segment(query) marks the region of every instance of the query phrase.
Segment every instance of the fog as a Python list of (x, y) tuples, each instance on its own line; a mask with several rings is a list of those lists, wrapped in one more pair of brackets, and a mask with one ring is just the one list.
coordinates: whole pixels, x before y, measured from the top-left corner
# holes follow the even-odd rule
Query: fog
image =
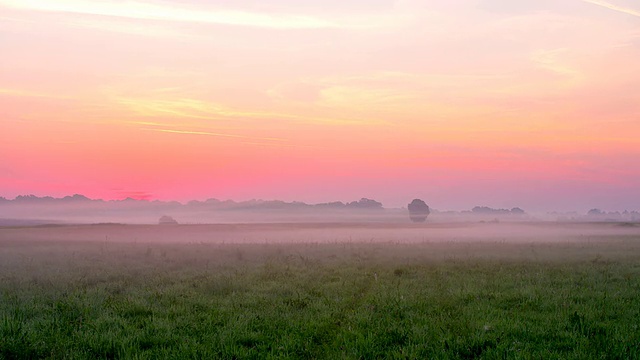
[[(494, 244), (565, 243), (604, 241), (610, 237), (636, 237), (640, 235), (640, 219), (637, 212), (609, 213), (596, 209), (586, 214), (529, 214), (519, 208), (497, 210), (482, 205), (463, 212), (430, 210), (426, 206), (426, 223), (414, 223), (407, 209), (388, 209), (375, 200), (365, 199), (344, 203), (309, 204), (292, 202), (254, 200), (245, 202), (223, 201), (214, 199), (186, 203), (132, 200), (112, 201), (92, 200), (80, 195), (59, 199), (28, 196), (0, 202), (0, 241), (104, 242), (111, 243), (230, 244), (328, 244), (352, 243), (364, 244), (490, 243)], [(169, 224), (159, 224), (160, 219), (169, 220)]]
[(536, 223), (475, 223), (439, 224), (359, 223), (300, 223), (254, 224), (182, 225), (133, 225), (111, 224), (85, 225), (46, 225), (26, 227), (8, 227), (0, 228), (0, 241), (102, 242), (109, 243), (126, 243), (215, 244), (282, 244), (293, 243), (316, 244), (329, 243), (333, 244), (346, 243), (406, 244), (427, 243), (516, 243), (520, 244), (557, 242), (568, 243), (584, 243), (605, 241), (610, 237), (640, 237), (640, 225), (635, 224), (551, 223)]
[[(118, 201), (91, 200), (79, 194), (62, 198), (19, 196), (12, 200), (0, 198), (0, 226), (21, 226), (51, 224), (89, 224), (110, 223), (133, 224), (158, 224), (160, 218), (166, 216), (181, 224), (227, 224), (312, 223), (362, 223), (411, 224), (409, 212), (406, 208), (385, 208), (382, 203), (366, 198), (349, 202), (335, 202), (316, 204), (293, 202), (254, 200), (239, 202), (228, 200), (209, 199), (205, 201), (193, 201), (186, 203), (127, 199)], [(427, 208), (428, 222), (436, 224), (498, 222), (516, 223), (546, 221), (560, 222), (640, 222), (640, 215), (637, 211), (609, 212), (593, 209), (587, 213), (528, 213), (521, 208), (503, 209), (495, 209), (485, 206), (477, 206), (465, 211), (451, 211)]]

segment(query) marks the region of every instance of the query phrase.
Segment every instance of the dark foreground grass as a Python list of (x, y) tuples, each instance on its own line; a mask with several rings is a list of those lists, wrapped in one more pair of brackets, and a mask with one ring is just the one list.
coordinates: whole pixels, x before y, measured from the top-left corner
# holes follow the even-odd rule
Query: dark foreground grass
[(387, 244), (190, 245), (16, 242), (2, 244), (0, 273), (0, 359), (191, 358), (203, 359), (286, 358), (372, 359), (381, 358), (438, 359), (640, 359), (640, 264), (636, 238), (606, 244), (523, 245), (503, 244), (431, 244), (397, 245)]

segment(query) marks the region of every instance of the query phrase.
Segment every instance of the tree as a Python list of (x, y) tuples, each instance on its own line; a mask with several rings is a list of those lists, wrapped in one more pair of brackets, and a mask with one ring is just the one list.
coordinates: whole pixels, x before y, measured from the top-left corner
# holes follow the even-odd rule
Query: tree
[(354, 201), (350, 202), (345, 205), (347, 208), (362, 209), (375, 209), (379, 210), (383, 208), (383, 204), (377, 201), (371, 199), (365, 198), (363, 198), (358, 201)]
[(178, 223), (175, 219), (170, 216), (165, 215), (161, 217), (160, 216), (159, 223), (161, 225), (177, 225)]
[(422, 200), (418, 199), (414, 199), (408, 206), (411, 221), (416, 222), (425, 222), (430, 212), (429, 206)]
[(599, 209), (595, 208), (590, 210), (589, 210), (587, 214), (590, 216), (601, 216), (605, 214), (604, 212)]

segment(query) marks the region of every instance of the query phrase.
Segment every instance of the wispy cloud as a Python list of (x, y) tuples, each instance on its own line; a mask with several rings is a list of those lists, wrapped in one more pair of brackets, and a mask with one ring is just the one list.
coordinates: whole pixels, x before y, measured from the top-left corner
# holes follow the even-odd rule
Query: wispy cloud
[(242, 144), (260, 146), (267, 146), (274, 147), (272, 146), (283, 147), (304, 147), (309, 148), (314, 146), (308, 145), (291, 144), (285, 143), (277, 143), (257, 142), (242, 142)]
[(137, 19), (173, 21), (245, 26), (284, 29), (303, 29), (344, 27), (329, 20), (316, 17), (299, 15), (271, 14), (244, 11), (204, 9), (192, 9), (164, 4), (139, 1), (128, 1), (124, 2), (83, 0), (0, 0), (0, 6), (18, 9), (91, 15), (111, 16), (115, 17)]
[(596, 5), (615, 11), (623, 13), (634, 16), (640, 17), (640, 11), (638, 10), (628, 8), (617, 5), (606, 1), (598, 0), (581, 0), (584, 2)]
[(169, 129), (146, 128), (142, 128), (142, 130), (159, 132), (176, 134), (195, 135), (222, 137), (244, 139), (253, 140), (272, 141), (283, 142), (288, 140), (283, 138), (269, 137), (256, 137), (239, 135), (231, 134), (200, 131), (177, 130)]
[(153, 194), (149, 192), (145, 191), (128, 191), (120, 189), (114, 191), (118, 194), (119, 199), (120, 198), (131, 198), (137, 200), (152, 200), (153, 198)]
[(165, 98), (149, 99), (115, 97), (116, 102), (127, 107), (138, 114), (147, 117), (153, 117), (169, 115), (175, 117), (204, 120), (223, 119), (255, 119), (275, 121), (278, 120), (300, 123), (306, 123), (340, 125), (357, 125), (366, 123), (371, 124), (371, 119), (358, 119), (342, 117), (320, 116), (282, 112), (238, 110), (216, 103), (195, 99), (188, 98), (170, 99)]
[(66, 96), (49, 94), (19, 89), (4, 88), (0, 88), (0, 96), (25, 97), (45, 98), (62, 99), (72, 99)]
[(579, 83), (584, 77), (577, 69), (570, 66), (567, 61), (563, 59), (571, 50), (567, 48), (559, 48), (557, 49), (536, 51), (532, 54), (531, 59), (535, 66), (539, 68), (544, 69), (552, 73), (563, 77), (564, 79), (556, 81), (556, 85), (562, 84), (566, 86), (575, 85)]
[(136, 22), (135, 19), (114, 18), (104, 19), (76, 17), (72, 19), (66, 19), (63, 21), (64, 25), (74, 28), (84, 28), (92, 30), (104, 31), (145, 37), (166, 38), (194, 39), (202, 36), (194, 32), (190, 32), (180, 28), (155, 24), (143, 23)]

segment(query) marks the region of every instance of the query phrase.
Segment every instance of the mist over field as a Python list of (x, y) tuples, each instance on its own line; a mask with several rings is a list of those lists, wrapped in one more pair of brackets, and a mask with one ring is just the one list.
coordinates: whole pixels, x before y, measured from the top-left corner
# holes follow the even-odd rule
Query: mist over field
[(18, 226), (0, 227), (0, 358), (157, 358), (190, 356), (198, 358), (448, 358), (452, 359), (524, 357), (578, 359), (609, 357), (631, 359), (640, 357), (640, 281), (640, 224), (601, 222), (466, 222), (450, 223), (368, 222), (127, 225), (119, 224)]
[[(91, 199), (78, 194), (61, 198), (28, 196), (19, 196), (12, 200), (0, 199), (0, 225), (77, 224), (113, 223), (134, 224), (157, 224), (165, 216), (181, 224), (252, 223), (347, 223), (351, 222), (394, 223), (407, 223), (413, 221), (411, 214), (411, 204), (398, 208), (385, 208), (381, 202), (366, 198), (345, 202), (336, 201), (327, 203), (313, 204), (294, 202), (255, 200), (236, 202), (232, 200), (223, 201), (215, 199), (182, 203), (175, 201), (154, 201), (127, 199), (116, 201), (106, 201), (99, 199)], [(510, 209), (496, 209), (485, 206), (476, 206), (471, 209), (462, 211), (451, 211), (432, 209), (422, 200), (414, 199), (423, 203), (426, 208), (424, 220), (435, 223), (492, 222), (527, 222), (544, 221), (567, 222), (633, 222), (640, 221), (640, 213), (636, 211), (605, 211), (595, 208), (586, 213), (566, 212), (529, 213), (518, 207)]]
[(636, 0), (268, 0), (0, 0), (0, 360), (44, 359), (640, 359), (640, 3)]
[(248, 358), (440, 358), (455, 359), (520, 357), (571, 359), (640, 357), (640, 223), (637, 211), (613, 212), (593, 209), (584, 214), (570, 213), (529, 214), (521, 208), (497, 209), (479, 205), (467, 211), (438, 211), (420, 199), (413, 199), (406, 207), (391, 209), (372, 199), (317, 204), (255, 200), (243, 202), (211, 200), (186, 203), (136, 200), (106, 201), (75, 195), (62, 198), (23, 196), (0, 202), (0, 359), (66, 358), (77, 359), (112, 358), (165, 358), (182, 357), (231, 359)]

